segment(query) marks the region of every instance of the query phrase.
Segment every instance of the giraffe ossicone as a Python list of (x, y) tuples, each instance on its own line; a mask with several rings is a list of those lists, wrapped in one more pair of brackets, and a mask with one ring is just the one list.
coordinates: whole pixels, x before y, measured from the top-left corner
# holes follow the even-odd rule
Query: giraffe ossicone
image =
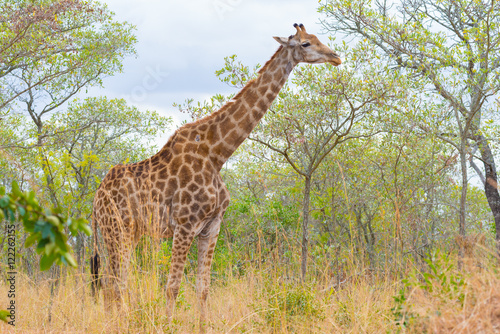
[[(120, 300), (126, 281), (131, 254), (140, 238), (145, 234), (163, 237), (173, 237), (171, 263), (166, 290), (167, 299), (166, 312), (171, 320), (179, 289), (188, 251), (195, 237), (198, 237), (198, 269), (196, 283), (200, 312), (200, 330), (204, 331), (207, 315), (207, 298), (210, 279), (210, 269), (223, 215), (229, 203), (229, 193), (220, 175), (221, 167), (248, 136), (264, 115), (285, 83), (290, 73), (298, 63), (330, 63), (336, 66), (341, 64), (340, 57), (328, 47), (320, 42), (316, 36), (308, 33), (303, 25), (294, 24), (297, 33), (289, 37), (273, 37), (281, 45), (271, 58), (259, 71), (256, 79), (250, 80), (237, 95), (217, 111), (199, 120), (180, 127), (157, 154), (143, 161), (127, 165), (117, 165), (108, 172), (95, 194), (93, 210), (93, 219), (95, 256), (91, 259), (93, 283), (96, 292), (102, 280), (105, 305), (108, 309), (114, 301)], [(99, 256), (97, 252), (97, 226), (99, 226), (109, 256), (103, 275), (99, 274)]]

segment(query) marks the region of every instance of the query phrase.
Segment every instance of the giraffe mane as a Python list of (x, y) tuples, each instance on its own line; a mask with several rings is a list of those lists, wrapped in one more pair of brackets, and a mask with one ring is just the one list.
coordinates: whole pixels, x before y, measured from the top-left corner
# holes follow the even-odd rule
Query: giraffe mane
[[(283, 48), (284, 47), (280, 45), (276, 52), (273, 55), (265, 64), (264, 66), (257, 71), (257, 77), (247, 82), (247, 83), (232, 99), (236, 100), (242, 96), (248, 89), (254, 85), (257, 78), (264, 72), (265, 72), (272, 62), (276, 59)], [(216, 117), (220, 112), (222, 112), (230, 106), (229, 100), (222, 107), (208, 115), (204, 117), (186, 125), (190, 124), (195, 125), (209, 120)]]

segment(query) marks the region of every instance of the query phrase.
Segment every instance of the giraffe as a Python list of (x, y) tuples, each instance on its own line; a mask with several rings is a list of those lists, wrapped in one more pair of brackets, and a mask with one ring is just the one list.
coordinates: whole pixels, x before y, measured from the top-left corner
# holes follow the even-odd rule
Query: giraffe
[[(196, 286), (200, 315), (200, 331), (204, 331), (207, 315), (207, 298), (210, 281), (210, 268), (223, 216), (229, 204), (230, 195), (220, 175), (221, 167), (249, 135), (261, 119), (285, 83), (293, 68), (299, 63), (330, 63), (336, 66), (342, 64), (339, 56), (312, 34), (308, 34), (302, 24), (294, 24), (297, 33), (288, 37), (273, 37), (280, 45), (273, 56), (258, 72), (257, 78), (249, 81), (241, 91), (217, 111), (201, 119), (183, 126), (176, 130), (161, 150), (149, 159), (132, 164), (115, 166), (108, 172), (96, 192), (93, 204), (93, 221), (95, 254), (91, 260), (93, 290), (99, 288), (101, 281), (99, 274), (100, 263), (97, 248), (97, 226), (99, 225), (108, 254), (108, 262), (102, 280), (106, 309), (114, 301), (120, 299), (127, 277), (127, 271), (133, 249), (142, 235), (160, 233), (160, 237), (173, 237), (171, 264), (166, 287), (166, 310), (168, 321), (172, 319), (176, 298), (178, 294), (188, 251), (195, 237), (198, 237), (198, 265)], [(154, 228), (152, 221), (158, 222)]]

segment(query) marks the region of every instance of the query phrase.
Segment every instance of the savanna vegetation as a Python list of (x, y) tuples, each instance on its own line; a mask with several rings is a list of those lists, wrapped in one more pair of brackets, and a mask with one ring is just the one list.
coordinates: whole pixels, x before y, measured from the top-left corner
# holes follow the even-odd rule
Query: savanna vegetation
[[(224, 166), (222, 176), (233, 197), (224, 219), (214, 259), (209, 300), (210, 332), (219, 333), (493, 333), (500, 332), (500, 276), (498, 272), (500, 243), (500, 198), (496, 165), (500, 147), (500, 1), (404, 0), (389, 3), (369, 0), (321, 0), (318, 5), (318, 16), (334, 50), (343, 56), (343, 65), (298, 66), (259, 126)], [(89, 265), (93, 240), (84, 219), (91, 220), (93, 194), (111, 165), (140, 161), (155, 153), (154, 138), (173, 129), (171, 119), (153, 111), (139, 110), (125, 100), (84, 96), (86, 88), (102, 84), (102, 78), (121, 72), (124, 58), (135, 54), (135, 28), (127, 22), (119, 22), (103, 3), (77, 0), (0, 0), (0, 207), (2, 214), (0, 238), (0, 310), (9, 307), (9, 247), (14, 232), (16, 256), (16, 326), (0, 323), (1, 332), (38, 333), (189, 333), (198, 331), (195, 283), (196, 242), (190, 253), (173, 323), (166, 323), (164, 290), (170, 264), (171, 240), (142, 239), (135, 252), (128, 284), (129, 288), (120, 313), (106, 313), (101, 298), (96, 304), (91, 296)], [(260, 67), (245, 65), (233, 54), (216, 74), (226, 84), (241, 89)], [(206, 101), (188, 100), (176, 106), (195, 120), (219, 108), (232, 96), (217, 95)]]

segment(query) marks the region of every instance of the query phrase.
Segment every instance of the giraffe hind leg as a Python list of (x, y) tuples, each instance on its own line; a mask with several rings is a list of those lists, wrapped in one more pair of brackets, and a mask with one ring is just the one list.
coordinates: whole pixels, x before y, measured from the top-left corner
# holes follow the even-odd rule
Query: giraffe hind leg
[(199, 235), (198, 244), (198, 269), (196, 283), (196, 287), (200, 313), (200, 332), (204, 333), (206, 332), (207, 314), (207, 299), (210, 282), (210, 271), (214, 252), (217, 241), (218, 235), (217, 233), (216, 235), (204, 237)]
[(123, 247), (118, 251), (108, 251), (109, 257), (108, 269), (106, 273), (106, 283), (103, 288), (105, 305), (106, 309), (111, 309), (115, 305), (120, 307), (122, 302), (124, 302), (124, 290), (126, 290), (128, 272), (132, 249)]
[(173, 239), (171, 263), (166, 290), (167, 302), (166, 309), (167, 313), (167, 317), (170, 322), (172, 319), (176, 300), (182, 279), (185, 264), (188, 252), (194, 238), (194, 233), (181, 225), (180, 225), (175, 228)]
[(131, 237), (127, 237), (120, 228), (116, 229), (107, 230), (103, 235), (106, 240), (110, 240), (106, 243), (108, 255), (108, 262), (105, 268), (102, 282), (104, 298), (105, 308), (111, 311), (114, 305), (120, 307), (124, 296), (123, 291), (126, 287), (131, 256), (134, 248), (134, 243)]

